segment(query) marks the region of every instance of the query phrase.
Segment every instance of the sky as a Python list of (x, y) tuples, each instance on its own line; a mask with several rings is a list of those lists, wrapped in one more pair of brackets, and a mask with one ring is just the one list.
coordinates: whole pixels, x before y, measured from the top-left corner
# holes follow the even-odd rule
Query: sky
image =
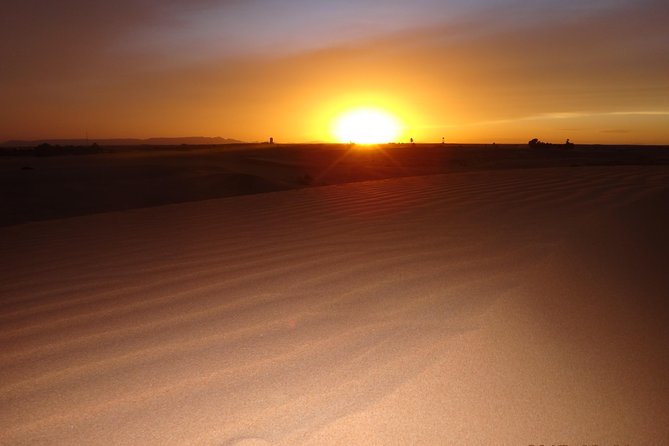
[(358, 107), (375, 107), (393, 114), (403, 123), (402, 140), (469, 142), (526, 142), (534, 137), (551, 142), (643, 144), (669, 144), (669, 3), (664, 0), (382, 0), (120, 0), (99, 2), (92, 0), (4, 0), (0, 17), (0, 140), (60, 138), (136, 138), (193, 136), (219, 136), (249, 141), (306, 142), (332, 140), (332, 123), (343, 112)]

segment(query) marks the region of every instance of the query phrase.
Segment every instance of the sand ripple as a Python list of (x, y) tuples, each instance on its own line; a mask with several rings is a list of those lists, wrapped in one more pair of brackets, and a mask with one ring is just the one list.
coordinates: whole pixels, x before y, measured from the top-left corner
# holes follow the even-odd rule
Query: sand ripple
[[(228, 198), (0, 228), (0, 255), (6, 262), (0, 282), (0, 444), (185, 444), (240, 445), (365, 442), (355, 435), (366, 425), (379, 433), (369, 444), (386, 442), (382, 419), (393, 420), (416, 400), (405, 396), (408, 388), (444, 420), (438, 421), (420, 411), (396, 439), (421, 442), (460, 438), (452, 424), (466, 408), (456, 397), (455, 381), (472, 377), (457, 388), (492, 379), (475, 372), (503, 350), (508, 360), (546, 348), (556, 356), (572, 354), (572, 345), (557, 347), (540, 335), (529, 339), (522, 327), (535, 328), (536, 316), (550, 307), (558, 319), (567, 317), (564, 308), (542, 301), (571, 288), (575, 297), (585, 289), (566, 286), (555, 273), (569, 271), (563, 260), (574, 255), (574, 234), (583, 234), (605, 215), (623, 215), (639, 203), (659, 203), (669, 189), (669, 170), (657, 167), (602, 167), (518, 170), (414, 177)], [(509, 439), (526, 445), (540, 440), (527, 425), (500, 422)], [(629, 435), (618, 442), (641, 438), (639, 424), (627, 424)], [(664, 407), (655, 400), (644, 409), (633, 401), (632, 408), (649, 411)], [(507, 341), (522, 339), (526, 349), (514, 350)], [(664, 341), (666, 332), (655, 326), (649, 333)], [(592, 426), (592, 442), (604, 442), (599, 432)], [(532, 400), (513, 407), (531, 411)], [(597, 270), (584, 260), (584, 274)], [(647, 382), (661, 382), (658, 375), (649, 374)], [(467, 352), (479, 352), (479, 366)], [(491, 393), (491, 401), (504, 402), (504, 398)], [(500, 376), (496, 389), (509, 381)], [(668, 433), (650, 429), (650, 436)], [(640, 325), (649, 320), (639, 312)], [(549, 421), (544, 432), (555, 432)], [(508, 361), (494, 369), (502, 373)], [(468, 418), (472, 430), (480, 424)], [(432, 427), (420, 434), (428, 420)], [(636, 390), (650, 392), (643, 384)]]

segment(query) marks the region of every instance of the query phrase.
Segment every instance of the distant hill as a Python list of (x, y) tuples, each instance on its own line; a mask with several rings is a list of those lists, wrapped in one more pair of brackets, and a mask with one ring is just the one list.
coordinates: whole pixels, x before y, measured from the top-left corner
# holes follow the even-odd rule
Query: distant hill
[(219, 137), (176, 137), (174, 138), (159, 138), (137, 139), (126, 138), (116, 139), (53, 139), (29, 140), (14, 140), (3, 142), (0, 146), (7, 147), (35, 147), (41, 144), (48, 144), (58, 146), (89, 146), (95, 143), (101, 146), (127, 146), (150, 145), (207, 145), (234, 144), (243, 143), (243, 141)]

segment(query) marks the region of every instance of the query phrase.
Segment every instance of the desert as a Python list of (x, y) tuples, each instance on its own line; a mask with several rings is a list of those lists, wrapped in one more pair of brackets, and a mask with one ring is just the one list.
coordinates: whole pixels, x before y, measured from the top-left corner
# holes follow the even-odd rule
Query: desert
[(0, 446), (359, 446), (624, 446), (669, 445), (669, 25), (669, 2), (657, 0), (354, 0), (117, 0), (3, 1), (0, 19)]
[(0, 444), (175, 445), (587, 444), (614, 445), (665, 444), (669, 439), (665, 418), (669, 410), (669, 321), (667, 253), (669, 249), (669, 156), (666, 147), (596, 146), (530, 148), (525, 145), (404, 144), (371, 146), (341, 144), (235, 145), (113, 148), (97, 154), (44, 156), (17, 153), (0, 157), (3, 215), (0, 224)]

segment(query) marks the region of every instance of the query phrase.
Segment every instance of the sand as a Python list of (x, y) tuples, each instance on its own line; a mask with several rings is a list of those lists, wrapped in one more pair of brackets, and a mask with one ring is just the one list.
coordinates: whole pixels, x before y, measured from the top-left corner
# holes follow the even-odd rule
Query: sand
[(483, 170), (495, 170), (515, 168), (564, 167), (614, 165), (669, 165), (669, 147), (655, 146), (581, 146), (568, 150), (558, 146), (531, 150), (525, 145), (470, 145), (448, 144), (386, 145), (369, 147), (332, 144), (309, 144), (265, 145), (246, 144), (215, 146), (170, 146), (104, 147), (105, 153), (83, 155), (35, 156), (28, 150), (0, 150), (0, 227), (15, 224), (209, 199), (369, 180)]
[(612, 166), (495, 170), (388, 179), (198, 201), (0, 227), (0, 445), (202, 445), (563, 444), (635, 445), (669, 443), (669, 314), (666, 258), (669, 247), (669, 166)]

